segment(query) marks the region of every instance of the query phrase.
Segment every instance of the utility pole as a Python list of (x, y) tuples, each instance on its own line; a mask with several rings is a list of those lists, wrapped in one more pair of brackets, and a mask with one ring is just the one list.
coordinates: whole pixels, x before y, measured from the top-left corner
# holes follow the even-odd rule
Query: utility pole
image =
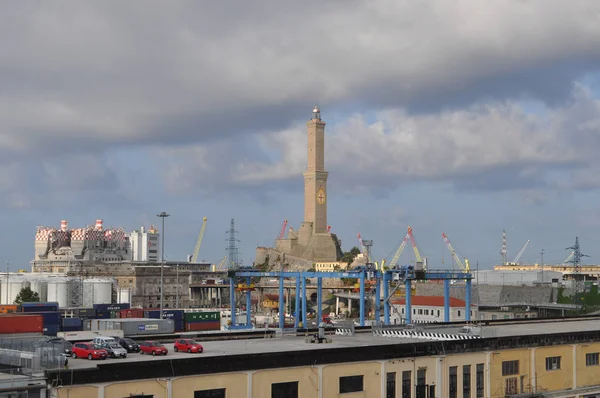
[(9, 261), (7, 261), (6, 272), (6, 304), (8, 305), (12, 304), (9, 301)]
[(542, 286), (545, 283), (544, 278), (544, 254), (545, 252), (543, 248), (541, 251), (541, 264)]
[(170, 216), (164, 211), (157, 215), (157, 216), (161, 218), (162, 220), (161, 238), (162, 238), (161, 258), (160, 279), (160, 319), (164, 318), (163, 317), (164, 299), (164, 266), (165, 266), (164, 262), (165, 244), (164, 245), (165, 237), (165, 218)]
[(178, 272), (179, 264), (177, 264), (176, 269), (176, 289), (177, 287), (176, 296), (176, 309), (179, 309), (179, 274)]

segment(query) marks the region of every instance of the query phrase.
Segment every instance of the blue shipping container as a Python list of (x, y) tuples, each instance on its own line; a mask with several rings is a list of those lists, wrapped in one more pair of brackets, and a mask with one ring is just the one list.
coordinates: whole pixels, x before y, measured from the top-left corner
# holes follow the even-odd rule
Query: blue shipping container
[(62, 321), (62, 325), (64, 330), (64, 327), (81, 327), (82, 323), (82, 319), (80, 318), (63, 318)]
[(44, 335), (51, 336), (56, 336), (60, 329), (59, 325), (47, 325), (49, 326), (44, 325), (43, 332)]
[(96, 309), (92, 308), (79, 308), (77, 312), (79, 317), (83, 319), (94, 319), (96, 316)]
[(184, 324), (184, 320), (182, 319), (176, 320), (178, 319), (174, 320), (174, 331), (176, 332), (180, 332), (184, 331), (185, 326)]
[[(184, 311), (182, 310), (164, 310), (163, 313), (163, 319), (183, 320), (184, 318)], [(144, 318), (159, 319), (160, 317), (160, 310), (148, 310), (144, 311)]]
[(146, 310), (148, 311), (144, 311), (144, 316), (145, 318), (158, 319), (160, 318), (160, 310)]
[(58, 302), (25, 302), (21, 304), (22, 309), (23, 308), (30, 307), (49, 306), (57, 309), (57, 311), (59, 306)]
[(39, 312), (32, 312), (29, 314), (37, 314), (42, 315), (44, 327), (47, 325), (60, 325), (61, 321), (61, 316), (60, 312), (41, 312), (37, 311)]
[(130, 309), (130, 304), (128, 303), (116, 303), (114, 304), (94, 304), (93, 306), (98, 312), (101, 311), (103, 312), (118, 311), (125, 309)]
[[(34, 312), (55, 312), (59, 311), (59, 309), (58, 304), (54, 305), (53, 303), (40, 303), (41, 305), (22, 306), (21, 308), (21, 312), (25, 312), (29, 313)], [(26, 304), (28, 303), (23, 303)]]

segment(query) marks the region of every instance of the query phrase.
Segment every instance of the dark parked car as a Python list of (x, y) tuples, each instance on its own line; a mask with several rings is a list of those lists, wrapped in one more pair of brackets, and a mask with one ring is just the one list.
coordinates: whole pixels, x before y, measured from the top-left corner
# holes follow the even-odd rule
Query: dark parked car
[(115, 337), (115, 339), (119, 345), (125, 349), (129, 353), (135, 352), (134, 353), (140, 352), (140, 347), (138, 343), (137, 343), (133, 340), (129, 338), (123, 338)]
[(46, 337), (34, 343), (34, 348), (51, 348), (55, 350), (59, 350), (63, 353), (69, 356), (72, 354), (73, 344), (60, 337)]

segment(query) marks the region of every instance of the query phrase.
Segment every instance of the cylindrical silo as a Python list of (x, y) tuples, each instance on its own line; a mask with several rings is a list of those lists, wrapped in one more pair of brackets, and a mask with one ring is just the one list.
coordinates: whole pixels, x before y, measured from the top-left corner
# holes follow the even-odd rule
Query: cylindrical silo
[(63, 278), (53, 278), (48, 281), (47, 290), (47, 301), (52, 302), (58, 302), (60, 308), (65, 308), (69, 306), (69, 284), (67, 280)]
[(103, 279), (87, 279), (83, 281), (83, 307), (91, 307), (95, 304), (108, 304), (112, 303), (112, 281)]
[(48, 301), (47, 290), (47, 280), (36, 275), (35, 277), (30, 278), (30, 289), (38, 294), (40, 302), (46, 302)]
[(117, 291), (117, 303), (131, 303), (133, 291), (131, 288), (119, 288)]

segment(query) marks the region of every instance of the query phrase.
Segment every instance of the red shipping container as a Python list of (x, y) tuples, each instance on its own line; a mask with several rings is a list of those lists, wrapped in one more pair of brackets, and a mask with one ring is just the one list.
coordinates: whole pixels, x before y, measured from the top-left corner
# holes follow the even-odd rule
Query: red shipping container
[(219, 330), (221, 329), (221, 325), (220, 321), (212, 321), (208, 322), (190, 322), (186, 323), (186, 331), (202, 331), (215, 330)]
[(144, 316), (144, 310), (142, 309), (137, 309), (133, 308), (135, 309), (124, 309), (120, 311), (120, 315), (119, 318), (143, 318)]
[(43, 333), (43, 315), (30, 315), (22, 313), (18, 313), (14, 314), (0, 314), (0, 334), (38, 333)]

